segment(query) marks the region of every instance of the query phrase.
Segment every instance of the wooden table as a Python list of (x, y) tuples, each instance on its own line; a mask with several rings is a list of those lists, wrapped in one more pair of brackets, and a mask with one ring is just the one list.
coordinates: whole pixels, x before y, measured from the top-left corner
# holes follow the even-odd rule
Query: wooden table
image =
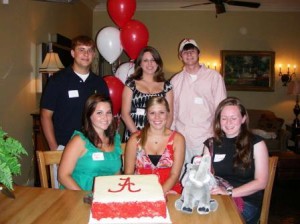
[(8, 198), (0, 192), (0, 223), (3, 224), (51, 224), (71, 223), (75, 224), (88, 223), (89, 215), (90, 205), (83, 203), (83, 197), (88, 193), (84, 191), (79, 191), (63, 190), (43, 188), (25, 187), (16, 186), (14, 192), (16, 199)]
[[(41, 224), (54, 224), (52, 223), (61, 224), (63, 223), (68, 224), (87, 224), (89, 220), (90, 209), (90, 205), (83, 203), (83, 197), (88, 193), (84, 191), (58, 190), (52, 189), (15, 186), (15, 190), (14, 193), (17, 199), (11, 199), (0, 193), (0, 223), (3, 224)], [(232, 199), (228, 196), (213, 196), (219, 202), (219, 207), (217, 211), (206, 215), (200, 215), (195, 212), (190, 215), (177, 211), (174, 207), (174, 201), (180, 196), (176, 195), (170, 195), (168, 198), (168, 207), (173, 224), (182, 224), (187, 223), (191, 224), (196, 223), (215, 224), (238, 224), (243, 222)]]
[(181, 212), (177, 211), (174, 206), (175, 201), (180, 195), (169, 195), (167, 204), (170, 214), (171, 219), (173, 224), (236, 224), (245, 223), (242, 217), (238, 211), (236, 206), (234, 202), (231, 197), (223, 195), (215, 195), (211, 196), (218, 201), (218, 208), (215, 212), (211, 212), (206, 215), (200, 215), (194, 210), (193, 214), (188, 214)]

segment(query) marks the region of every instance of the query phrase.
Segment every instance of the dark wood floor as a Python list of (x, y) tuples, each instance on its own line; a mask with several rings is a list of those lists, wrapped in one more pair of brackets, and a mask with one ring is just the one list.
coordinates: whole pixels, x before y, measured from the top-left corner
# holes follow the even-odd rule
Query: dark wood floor
[(272, 195), (270, 208), (269, 215), (269, 224), (300, 224), (300, 181), (283, 181), (279, 182), (279, 181), (275, 179)]

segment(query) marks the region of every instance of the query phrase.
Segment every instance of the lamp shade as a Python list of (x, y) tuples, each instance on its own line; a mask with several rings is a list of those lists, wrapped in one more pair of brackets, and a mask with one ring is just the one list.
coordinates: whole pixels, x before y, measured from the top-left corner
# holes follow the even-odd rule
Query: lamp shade
[(289, 95), (300, 95), (300, 81), (298, 80), (294, 80), (296, 81), (292, 81), (288, 84), (288, 88), (287, 93)]
[(58, 71), (63, 68), (64, 68), (64, 66), (60, 60), (60, 59), (57, 53), (52, 52), (48, 52), (42, 64), (39, 69), (39, 72), (44, 73), (53, 73)]

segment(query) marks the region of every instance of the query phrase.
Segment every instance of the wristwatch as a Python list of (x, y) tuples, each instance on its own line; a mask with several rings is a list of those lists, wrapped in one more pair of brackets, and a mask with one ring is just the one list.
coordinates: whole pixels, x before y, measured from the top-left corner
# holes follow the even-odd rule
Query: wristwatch
[(232, 196), (232, 188), (228, 188), (230, 189), (226, 189), (227, 193), (231, 198)]

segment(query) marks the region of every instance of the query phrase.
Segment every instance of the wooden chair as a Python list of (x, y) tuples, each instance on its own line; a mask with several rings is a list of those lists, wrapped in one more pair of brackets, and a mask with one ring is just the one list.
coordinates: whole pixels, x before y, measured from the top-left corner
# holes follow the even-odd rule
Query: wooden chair
[[(41, 186), (45, 188), (49, 188), (48, 180), (48, 176), (50, 172), (51, 188), (55, 188), (54, 168), (54, 164), (58, 165), (60, 162), (62, 155), (63, 151), (36, 151), (38, 165), (40, 180), (41, 182)], [(47, 171), (47, 166), (49, 166), (50, 170), (51, 171)]]
[(264, 194), (263, 199), (261, 212), (259, 224), (268, 224), (269, 210), (273, 185), (275, 177), (276, 170), (278, 159), (278, 157), (274, 156), (273, 156), (269, 158), (269, 176), (267, 185), (264, 191)]

